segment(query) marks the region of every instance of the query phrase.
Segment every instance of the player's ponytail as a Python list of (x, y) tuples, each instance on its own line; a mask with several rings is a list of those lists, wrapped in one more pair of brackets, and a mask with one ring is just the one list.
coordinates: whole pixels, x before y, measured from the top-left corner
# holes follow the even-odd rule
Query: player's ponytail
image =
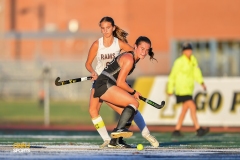
[(154, 52), (152, 50), (154, 49), (150, 48), (149, 51), (148, 55), (150, 56), (150, 60), (156, 60), (157, 61), (154, 57)]
[(121, 40), (126, 43), (128, 43), (127, 38), (128, 33), (116, 25), (115, 24), (115, 29), (113, 33), (113, 36)]

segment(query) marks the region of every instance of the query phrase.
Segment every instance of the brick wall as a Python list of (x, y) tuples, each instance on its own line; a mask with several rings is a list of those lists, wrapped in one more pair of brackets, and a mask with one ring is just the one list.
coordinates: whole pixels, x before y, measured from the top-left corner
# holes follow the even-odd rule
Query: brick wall
[[(16, 31), (36, 32), (42, 29), (40, 23), (43, 19), (43, 28), (50, 24), (55, 24), (56, 29), (59, 31), (66, 31), (68, 28), (68, 23), (71, 19), (75, 19), (79, 21), (80, 29), (81, 32), (90, 32), (95, 33), (100, 31), (98, 23), (103, 16), (109, 16), (113, 17), (117, 25), (129, 32), (129, 43), (134, 44), (136, 38), (140, 35), (146, 35), (152, 40), (154, 51), (158, 54), (169, 54), (170, 47), (169, 47), (171, 39), (182, 39), (186, 38), (193, 39), (208, 39), (212, 38), (221, 39), (240, 39), (240, 12), (239, 8), (240, 4), (240, 0), (193, 0), (122, 0), (116, 1), (118, 0), (15, 0), (16, 4), (16, 12), (15, 10), (16, 23), (15, 27)], [(23, 53), (21, 59), (32, 59), (32, 55), (35, 51), (33, 43), (27, 40), (22, 42), (21, 53)], [(5, 17), (5, 25), (6, 31), (10, 31), (10, 20), (11, 14), (10, 7), (12, 0), (5, 0), (6, 12)], [(42, 50), (48, 50), (47, 55), (51, 54), (51, 43), (43, 42), (42, 47), (45, 46)], [(61, 51), (69, 49), (68, 40), (61, 40)], [(40, 5), (44, 6), (44, 18), (39, 18), (38, 11)], [(73, 42), (72, 48), (73, 47), (77, 48), (75, 43), (78, 45), (84, 44), (85, 42)], [(169, 58), (164, 56), (163, 61), (168, 64)], [(70, 53), (75, 54), (81, 51), (77, 49)], [(25, 13), (21, 12), (25, 7)], [(14, 59), (14, 53), (10, 54)], [(11, 44), (14, 49), (14, 43), (11, 43)], [(11, 52), (15, 52), (12, 48)], [(162, 70), (168, 69), (167, 67)]]

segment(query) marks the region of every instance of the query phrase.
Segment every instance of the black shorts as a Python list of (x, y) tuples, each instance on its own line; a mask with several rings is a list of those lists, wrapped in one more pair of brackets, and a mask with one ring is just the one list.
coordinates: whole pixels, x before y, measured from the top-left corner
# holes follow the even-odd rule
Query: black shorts
[(176, 99), (177, 103), (182, 103), (189, 100), (193, 100), (192, 95), (188, 95), (180, 96), (176, 95)]
[(106, 76), (101, 74), (96, 81), (94, 85), (95, 92), (94, 93), (94, 98), (98, 97), (100, 98), (108, 89), (109, 88), (114, 85), (116, 85), (116, 83), (108, 77)]

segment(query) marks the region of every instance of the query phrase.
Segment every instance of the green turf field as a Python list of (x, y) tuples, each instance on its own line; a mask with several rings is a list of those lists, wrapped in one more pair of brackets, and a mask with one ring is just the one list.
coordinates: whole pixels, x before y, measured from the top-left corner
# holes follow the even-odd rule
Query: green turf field
[[(28, 100), (13, 100), (15, 101), (7, 100), (9, 101), (0, 100), (0, 124), (22, 124), (26, 125), (33, 124), (37, 124), (41, 125), (44, 124), (44, 110), (43, 106), (39, 105), (38, 101)], [(92, 124), (90, 116), (88, 112), (88, 101), (50, 101), (50, 125), (77, 125)], [(103, 117), (106, 124), (112, 124), (114, 121), (114, 112), (105, 104), (103, 104), (100, 111), (101, 116)]]
[[(139, 132), (134, 132), (133, 136), (127, 139), (125, 139), (127, 143), (133, 145), (132, 149), (115, 149), (108, 148), (100, 149), (98, 146), (104, 142), (96, 131), (58, 131), (40, 130), (36, 131), (18, 130), (13, 130), (0, 130), (0, 159), (60, 159), (80, 159), (125, 159), (184, 159), (186, 160), (191, 159), (240, 159), (240, 133), (211, 133), (211, 132), (203, 137), (197, 137), (194, 132), (185, 132), (183, 137), (177, 138), (171, 137), (171, 132), (152, 132), (152, 134), (160, 143), (160, 147), (154, 149), (147, 140), (143, 138)], [(36, 124), (43, 125), (44, 119), (44, 111), (37, 101), (18, 100), (20, 101), (0, 101), (0, 125), (10, 124), (15, 125), (22, 124), (27, 125)], [(51, 125), (71, 125), (92, 124), (88, 111), (88, 102), (77, 102), (51, 101), (50, 110)], [(107, 125), (115, 123), (114, 118), (115, 113), (107, 106), (103, 105), (100, 113)], [(30, 152), (26, 153), (14, 153), (14, 144), (30, 144)], [(140, 151), (136, 150), (136, 145), (140, 143), (144, 145), (144, 150)]]
[[(38, 145), (42, 146), (47, 145), (87, 145), (85, 144), (94, 145), (98, 145), (102, 143), (102, 139), (100, 137), (97, 132), (68, 131), (13, 131), (9, 132), (1, 131), (0, 145), (10, 145), (15, 143), (19, 143), (26, 142), (32, 145)], [(184, 136), (180, 138), (175, 138), (171, 137), (171, 133), (165, 132), (167, 133), (161, 133), (155, 132), (151, 134), (154, 135), (160, 143), (160, 147), (167, 148), (195, 149), (199, 148), (210, 149), (215, 149), (240, 148), (240, 137), (239, 133), (210, 133), (203, 137), (198, 137), (193, 133), (184, 133)], [(139, 132), (135, 132), (133, 136), (129, 138), (125, 139), (129, 144), (136, 145), (140, 143), (146, 147), (150, 147), (150, 143), (142, 137)]]
[[(187, 160), (198, 159), (240, 159), (240, 137), (239, 133), (210, 133), (202, 137), (195, 136), (195, 133), (182, 133), (185, 135), (180, 138), (172, 138), (170, 132), (152, 132), (152, 134), (160, 143), (160, 147), (154, 149), (147, 140), (143, 138), (139, 132), (134, 132), (133, 136), (129, 138), (125, 138), (125, 141), (133, 146), (133, 148), (106, 148), (100, 149), (99, 146), (103, 141), (96, 131), (92, 132), (80, 131), (42, 131), (0, 130), (0, 159), (69, 159), (97, 159), (101, 160), (112, 159), (119, 159), (123, 160), (130, 159), (183, 159)], [(30, 145), (28, 152), (14, 152), (14, 146), (17, 144), (25, 144)], [(136, 145), (141, 143), (145, 148), (141, 151), (136, 150)]]

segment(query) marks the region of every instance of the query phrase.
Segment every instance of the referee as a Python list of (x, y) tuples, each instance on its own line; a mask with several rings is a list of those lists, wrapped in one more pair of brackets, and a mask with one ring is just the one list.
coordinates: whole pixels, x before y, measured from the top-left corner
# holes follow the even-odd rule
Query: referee
[(199, 67), (198, 68), (198, 63), (196, 59), (192, 54), (192, 45), (187, 42), (182, 44), (182, 55), (178, 58), (175, 61), (168, 79), (167, 92), (169, 96), (175, 94), (177, 102), (178, 103), (182, 103), (182, 110), (176, 126), (175, 127), (175, 131), (171, 135), (177, 137), (182, 136), (180, 130), (187, 111), (190, 109), (190, 114), (196, 130), (196, 135), (200, 137), (200, 136), (204, 136), (205, 134), (209, 132), (209, 128), (204, 128), (200, 127), (197, 117), (196, 112), (196, 106), (192, 96), (194, 88), (194, 83), (195, 81), (202, 85), (203, 88), (206, 92), (206, 87), (204, 83), (201, 71)]

